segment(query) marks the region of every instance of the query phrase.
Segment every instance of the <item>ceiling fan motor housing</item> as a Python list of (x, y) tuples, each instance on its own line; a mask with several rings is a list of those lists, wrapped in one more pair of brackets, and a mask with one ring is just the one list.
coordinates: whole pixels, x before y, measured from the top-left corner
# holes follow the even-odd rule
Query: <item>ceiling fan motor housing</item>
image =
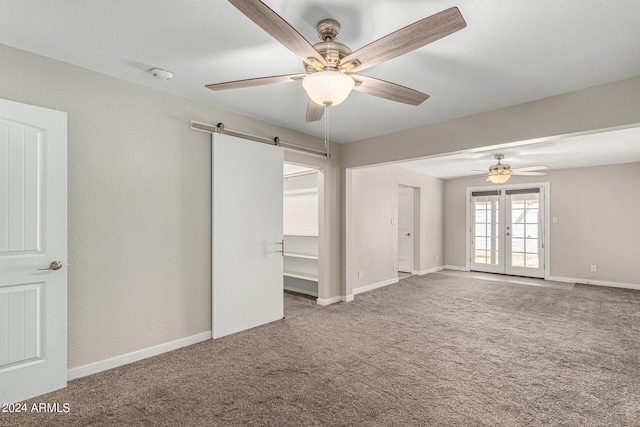
[[(340, 24), (336, 21), (332, 19), (324, 19), (319, 21), (316, 27), (318, 35), (322, 41), (313, 45), (316, 50), (325, 58), (327, 64), (321, 71), (330, 70), (337, 71), (339, 68), (341, 59), (352, 53), (352, 51), (349, 47), (342, 43), (334, 41), (338, 38), (340, 30)], [(303, 62), (306, 70), (309, 73), (320, 71), (312, 66)]]
[(510, 165), (506, 164), (500, 164), (493, 165), (489, 167), (489, 172), (500, 173), (505, 173), (502, 171), (509, 171), (510, 169)]

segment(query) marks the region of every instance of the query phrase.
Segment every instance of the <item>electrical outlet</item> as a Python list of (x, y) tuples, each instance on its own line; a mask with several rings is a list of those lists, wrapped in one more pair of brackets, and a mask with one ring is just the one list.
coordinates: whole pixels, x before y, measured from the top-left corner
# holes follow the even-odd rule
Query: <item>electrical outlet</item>
[(393, 271), (396, 272), (398, 271), (398, 266), (397, 264), (393, 264)]
[(597, 265), (591, 265), (590, 267), (590, 271), (594, 273), (597, 272)]
[(439, 255), (436, 255), (436, 261), (439, 261), (439, 257), (440, 259)]
[(395, 218), (391, 218), (391, 224), (393, 225), (397, 225), (397, 219)]
[(363, 274), (361, 270), (358, 270), (357, 273), (357, 278), (362, 278), (363, 276)]

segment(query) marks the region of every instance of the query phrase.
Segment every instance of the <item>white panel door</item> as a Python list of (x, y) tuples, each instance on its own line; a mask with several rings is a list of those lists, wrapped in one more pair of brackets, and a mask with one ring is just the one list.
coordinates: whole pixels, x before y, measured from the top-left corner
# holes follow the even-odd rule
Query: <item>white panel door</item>
[(67, 144), (66, 113), (0, 99), (0, 402), (16, 402), (66, 386), (67, 370), (67, 158)]
[(413, 188), (407, 187), (400, 187), (398, 193), (398, 271), (403, 272), (412, 273), (413, 269)]
[(213, 213), (212, 224), (213, 287), (212, 298), (212, 325), (213, 339), (254, 327), (283, 318), (283, 258), (282, 253), (283, 225), (283, 148), (258, 143), (221, 134), (214, 134), (212, 144), (212, 192)]

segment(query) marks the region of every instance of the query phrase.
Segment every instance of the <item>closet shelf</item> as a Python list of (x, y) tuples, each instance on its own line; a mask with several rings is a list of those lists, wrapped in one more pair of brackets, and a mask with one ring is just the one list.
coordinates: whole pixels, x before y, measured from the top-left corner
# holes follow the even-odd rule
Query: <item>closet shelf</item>
[(283, 274), (284, 274), (284, 276), (317, 282), (318, 281), (318, 277), (319, 276), (308, 273), (299, 272), (291, 271), (287, 271), (285, 270)]
[(285, 252), (284, 255), (286, 257), (299, 258), (304, 259), (317, 260), (319, 259), (317, 255), (305, 254), (301, 253), (297, 253)]

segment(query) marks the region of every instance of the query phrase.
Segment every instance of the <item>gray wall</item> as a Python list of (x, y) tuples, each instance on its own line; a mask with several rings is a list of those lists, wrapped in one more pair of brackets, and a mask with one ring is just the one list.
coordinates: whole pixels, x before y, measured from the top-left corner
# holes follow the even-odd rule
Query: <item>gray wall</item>
[[(342, 190), (341, 195), (345, 208), (349, 206), (352, 169), (364, 166), (388, 164), (404, 160), (422, 158), (483, 147), (527, 141), (533, 142), (575, 133), (633, 125), (640, 125), (640, 76), (527, 103), (478, 114), (449, 121), (347, 144), (342, 147), (341, 165), (345, 186)], [(347, 238), (347, 229), (350, 222), (351, 211), (345, 210), (342, 214), (341, 244), (346, 256), (342, 259), (343, 286), (347, 294), (351, 292), (354, 274), (349, 261), (352, 252), (351, 243)], [(451, 255), (461, 253), (456, 246), (459, 242), (451, 242), (447, 241), (448, 264), (460, 262)], [(448, 221), (465, 214), (446, 205), (445, 210)]]
[[(358, 288), (391, 280), (398, 277), (398, 273), (392, 269), (398, 258), (398, 240), (397, 225), (391, 225), (391, 218), (398, 218), (398, 186), (403, 185), (417, 188), (420, 196), (419, 208), (420, 212), (414, 233), (420, 239), (414, 239), (414, 271), (425, 271), (443, 265), (444, 255), (443, 235), (444, 225), (444, 181), (394, 166), (381, 166), (354, 170), (351, 173), (351, 193), (349, 199), (351, 218), (347, 228), (347, 239), (350, 243), (350, 254), (347, 261), (349, 265), (349, 284), (347, 294)], [(357, 270), (363, 271), (363, 278), (357, 278)]]
[[(68, 367), (73, 368), (211, 330), (211, 200), (210, 135), (189, 130), (191, 119), (207, 123), (224, 122), (228, 128), (266, 136), (279, 136), (286, 141), (322, 148), (321, 140), (155, 90), (139, 86), (71, 65), (0, 45), (0, 98), (68, 112), (69, 200), (69, 224)], [(295, 159), (322, 165), (327, 171), (326, 180), (331, 192), (340, 187), (337, 162), (293, 155)], [(337, 297), (339, 290), (339, 242), (335, 237), (331, 244), (337, 254), (328, 276), (334, 278), (325, 294)], [(329, 229), (338, 229), (339, 199), (328, 200), (327, 212)], [(339, 156), (340, 147), (332, 150)]]
[[(558, 218), (558, 222), (550, 225), (550, 272), (553, 277), (633, 284), (640, 285), (640, 264), (638, 260), (640, 249), (640, 162), (617, 165), (551, 171), (548, 175), (536, 178), (514, 177), (508, 183), (550, 182), (550, 216)], [(445, 265), (464, 267), (466, 263), (466, 187), (487, 186), (485, 178), (473, 178), (449, 180), (445, 182)], [(591, 264), (598, 265), (598, 272), (590, 273)]]

